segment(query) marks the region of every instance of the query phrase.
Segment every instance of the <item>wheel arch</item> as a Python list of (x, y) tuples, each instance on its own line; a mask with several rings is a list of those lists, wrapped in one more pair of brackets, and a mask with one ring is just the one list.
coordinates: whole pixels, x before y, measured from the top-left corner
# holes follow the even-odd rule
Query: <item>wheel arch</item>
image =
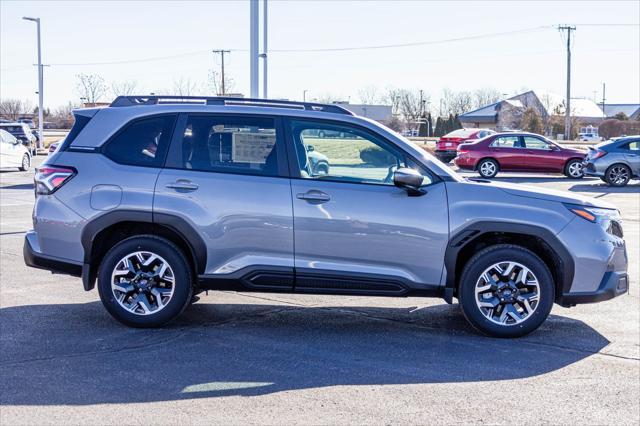
[(203, 274), (205, 270), (207, 257), (206, 244), (191, 225), (180, 217), (168, 214), (154, 214), (150, 212), (128, 211), (113, 211), (102, 215), (89, 222), (82, 231), (81, 240), (84, 251), (84, 261), (82, 274), (83, 284), (86, 291), (91, 290), (95, 285), (100, 260), (112, 246), (125, 239), (135, 235), (150, 234), (166, 238), (178, 246), (185, 254), (195, 275)]
[(445, 294), (448, 302), (457, 294), (460, 277), (465, 264), (476, 252), (491, 245), (508, 243), (526, 248), (538, 255), (549, 268), (554, 279), (556, 292), (556, 301), (561, 302), (562, 294), (568, 293), (573, 281), (575, 265), (570, 253), (551, 231), (545, 228), (533, 225), (501, 222), (477, 222), (467, 226), (451, 238), (445, 253), (445, 266), (447, 274), (445, 286)]

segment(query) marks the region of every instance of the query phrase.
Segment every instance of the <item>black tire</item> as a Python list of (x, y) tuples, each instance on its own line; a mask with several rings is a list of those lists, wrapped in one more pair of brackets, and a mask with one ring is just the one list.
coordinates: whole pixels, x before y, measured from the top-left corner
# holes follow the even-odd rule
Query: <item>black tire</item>
[(626, 186), (631, 178), (631, 169), (627, 165), (620, 163), (609, 166), (605, 172), (605, 181), (608, 185), (616, 187), (621, 187)]
[(31, 165), (31, 159), (28, 154), (24, 154), (22, 160), (22, 164), (19, 168), (19, 170), (24, 172), (29, 170)]
[(482, 159), (477, 165), (477, 170), (481, 177), (488, 179), (495, 177), (498, 173), (500, 169), (498, 162), (496, 160), (488, 158), (489, 159)]
[[(584, 177), (584, 173), (581, 166), (582, 162), (582, 160), (578, 159), (570, 159), (566, 164), (564, 169), (564, 173), (568, 178), (573, 179), (581, 179)], [(575, 174), (572, 174), (572, 170), (575, 166), (579, 165), (580, 173), (579, 175)]]
[(314, 174), (321, 175), (327, 175), (329, 172), (329, 165), (325, 162), (320, 162), (316, 167), (316, 173)]
[(599, 177), (599, 178), (602, 182), (607, 183), (607, 181), (605, 177)]
[[(499, 244), (483, 249), (471, 258), (464, 267), (461, 276), (458, 292), (458, 297), (464, 316), (474, 328), (489, 336), (504, 338), (510, 338), (523, 336), (537, 329), (549, 315), (555, 299), (555, 288), (553, 278), (546, 264), (533, 252), (520, 246), (507, 244)], [(476, 297), (476, 286), (485, 270), (500, 262), (516, 262), (527, 268), (537, 279), (539, 289), (537, 303), (532, 313), (525, 317), (522, 321), (511, 324), (498, 324), (487, 317), (478, 304)], [(501, 308), (504, 312), (505, 306), (497, 306), (496, 311)]]
[(324, 131), (322, 130), (321, 129), (318, 133), (318, 137), (322, 139), (323, 137), (324, 139), (326, 135)]
[[(99, 267), (98, 276), (98, 287), (100, 298), (105, 308), (115, 319), (128, 326), (139, 328), (149, 328), (162, 326), (180, 315), (191, 302), (193, 293), (193, 278), (191, 269), (183, 252), (169, 240), (151, 235), (140, 235), (123, 240), (114, 246), (104, 257)], [(122, 258), (137, 251), (144, 251), (158, 255), (168, 263), (173, 273), (173, 294), (163, 308), (154, 313), (144, 315), (134, 313), (124, 308), (117, 299), (111, 287), (112, 273)]]

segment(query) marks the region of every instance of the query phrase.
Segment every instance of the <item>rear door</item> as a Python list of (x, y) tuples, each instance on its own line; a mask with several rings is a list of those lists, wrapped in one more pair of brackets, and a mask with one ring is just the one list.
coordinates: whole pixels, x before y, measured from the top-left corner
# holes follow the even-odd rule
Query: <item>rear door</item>
[(173, 216), (178, 217), (192, 228), (203, 242), (206, 249), (206, 265), (198, 272), (203, 278), (215, 280), (241, 279), (247, 286), (275, 290), (291, 290), (293, 286), (293, 222), (291, 192), (287, 171), (286, 156), (279, 117), (213, 114), (180, 114), (165, 166), (157, 180), (154, 199), (154, 222)]
[(10, 167), (10, 160), (8, 156), (10, 152), (9, 138), (5, 136), (9, 134), (3, 131), (0, 131), (0, 168)]
[(624, 146), (625, 156), (631, 168), (634, 175), (640, 175), (640, 139), (629, 142), (629, 143)]
[(554, 149), (554, 146), (541, 138), (526, 135), (528, 136), (523, 136), (523, 142), (525, 150), (525, 155), (523, 158), (523, 169), (528, 170), (537, 171), (562, 172), (564, 167), (564, 158), (558, 150)]
[(522, 168), (523, 162), (523, 151), (521, 148), (521, 141), (519, 135), (502, 135), (493, 139), (489, 146), (489, 155), (497, 160), (501, 169), (504, 170), (518, 170)]

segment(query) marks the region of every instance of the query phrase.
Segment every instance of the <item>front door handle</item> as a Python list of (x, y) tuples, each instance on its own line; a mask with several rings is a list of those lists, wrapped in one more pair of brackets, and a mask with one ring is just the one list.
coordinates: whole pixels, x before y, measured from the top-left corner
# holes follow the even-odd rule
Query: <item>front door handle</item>
[(303, 200), (308, 201), (312, 203), (322, 203), (330, 201), (331, 197), (327, 194), (321, 191), (317, 190), (310, 190), (305, 193), (298, 193), (296, 198)]
[(181, 191), (194, 191), (198, 189), (199, 187), (198, 185), (186, 179), (179, 179), (174, 182), (165, 185), (166, 189), (167, 188), (173, 189)]

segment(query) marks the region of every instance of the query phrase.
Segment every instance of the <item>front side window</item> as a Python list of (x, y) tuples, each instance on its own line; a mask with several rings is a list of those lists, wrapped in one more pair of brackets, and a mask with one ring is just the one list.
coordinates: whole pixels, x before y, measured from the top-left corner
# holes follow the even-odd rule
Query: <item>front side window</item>
[(274, 120), (270, 118), (199, 115), (190, 115), (187, 120), (181, 140), (181, 148), (178, 152), (173, 150), (168, 166), (200, 171), (278, 176), (278, 157), (276, 147), (277, 134)]
[(176, 117), (175, 115), (163, 115), (136, 120), (125, 126), (112, 140), (107, 143), (105, 150), (105, 155), (117, 163), (137, 166), (158, 167), (162, 166), (168, 146)]
[(498, 148), (519, 148), (519, 136), (501, 136), (494, 139), (490, 146)]
[(293, 120), (290, 125), (296, 149), (297, 160), (301, 177), (305, 179), (313, 179), (337, 181), (355, 183), (365, 183), (393, 185), (393, 172), (400, 167), (410, 167), (418, 169), (417, 165), (406, 159), (404, 154), (400, 151), (381, 139), (357, 128), (346, 125), (335, 125), (326, 123), (298, 121)]
[(551, 148), (547, 142), (537, 138), (533, 137), (525, 136), (524, 139), (524, 143), (526, 148), (529, 149), (550, 150)]

